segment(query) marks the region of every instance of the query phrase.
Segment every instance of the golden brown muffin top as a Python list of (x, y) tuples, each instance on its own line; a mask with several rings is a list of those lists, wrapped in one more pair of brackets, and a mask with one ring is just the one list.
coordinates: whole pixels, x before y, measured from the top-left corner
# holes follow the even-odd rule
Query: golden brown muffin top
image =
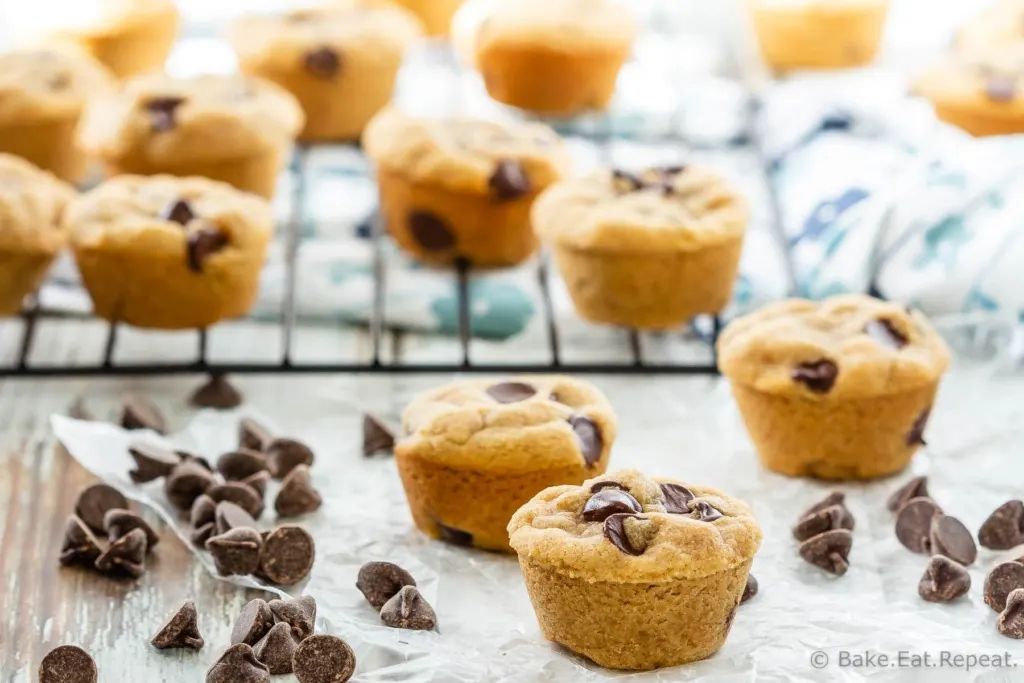
[(115, 86), (113, 76), (102, 65), (83, 53), (67, 48), (35, 47), (0, 53), (0, 125), (21, 124), (76, 118), (81, 114), (88, 98), (110, 91)]
[(496, 472), (520, 472), (580, 466), (593, 467), (606, 462), (617, 433), (617, 423), (608, 400), (593, 385), (565, 376), (516, 377), (505, 381), (471, 380), (454, 383), (422, 394), (409, 404), (403, 414), (403, 437), (396, 446), (397, 453), (431, 460), (451, 467), (484, 469)]
[(261, 79), (242, 76), (206, 76), (184, 79), (155, 74), (136, 77), (126, 82), (118, 92), (93, 101), (86, 111), (78, 135), (86, 149), (108, 158), (137, 157), (156, 165), (208, 159), (221, 160), (247, 156), (288, 147), (304, 123), (304, 115), (296, 99), (279, 86)]
[(650, 478), (633, 469), (607, 473), (578, 486), (557, 486), (542, 491), (517, 511), (508, 525), (510, 544), (523, 560), (537, 563), (571, 577), (592, 581), (611, 581), (629, 583), (659, 583), (673, 580), (701, 578), (732, 569), (751, 560), (761, 544), (762, 533), (748, 506), (715, 489), (663, 478)]
[(1018, 120), (1024, 117), (1024, 40), (1018, 43), (986, 49), (975, 49), (968, 52), (950, 55), (945, 61), (926, 70), (916, 81), (913, 90), (938, 104), (951, 105), (962, 109), (983, 111), (988, 116)]
[(604, 0), (500, 0), (489, 7), (473, 39), (477, 49), (482, 51), (499, 44), (536, 44), (547, 47), (557, 46), (561, 49), (606, 49), (610, 47), (625, 50), (629, 48), (637, 33), (637, 23), (633, 14), (625, 4)]
[(569, 172), (571, 161), (568, 151), (558, 135), (546, 125), (533, 123), (505, 124), (470, 118), (417, 118), (408, 116), (389, 108), (372, 120), (363, 136), (363, 144), (368, 155), (380, 166), (408, 177), (415, 182), (435, 183), (452, 190), (494, 195), (498, 199), (510, 199), (546, 188)]
[(723, 331), (718, 341), (719, 367), (730, 380), (755, 390), (771, 394), (796, 394), (810, 399), (825, 400), (879, 396), (918, 388), (936, 382), (949, 365), (950, 354), (945, 342), (921, 313), (864, 295), (854, 294), (833, 297), (822, 302), (795, 299), (775, 303), (734, 321)]
[(60, 249), (66, 241), (66, 236), (61, 224), (61, 219), (65, 206), (75, 195), (74, 189), (48, 172), (40, 169), (22, 158), (11, 155), (0, 153), (0, 248), (11, 251), (37, 251), (45, 253), (52, 253)]
[(605, 169), (586, 177), (570, 179), (552, 186), (540, 196), (534, 206), (532, 215), (535, 231), (544, 240), (571, 247), (612, 251), (620, 253), (671, 250), (689, 251), (735, 239), (745, 232), (748, 220), (748, 205), (726, 181), (703, 167), (679, 166), (649, 169), (637, 173)]

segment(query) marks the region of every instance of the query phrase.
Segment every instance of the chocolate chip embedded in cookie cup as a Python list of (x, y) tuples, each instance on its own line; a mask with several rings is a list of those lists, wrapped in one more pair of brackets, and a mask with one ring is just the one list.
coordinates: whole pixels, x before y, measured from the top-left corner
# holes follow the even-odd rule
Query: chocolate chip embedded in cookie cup
[(460, 257), (477, 266), (505, 266), (517, 264), (535, 252), (538, 243), (530, 223), (530, 209), (539, 193), (568, 173), (570, 165), (569, 153), (555, 132), (543, 124), (503, 124), (467, 118), (426, 119), (408, 117), (394, 110), (387, 110), (370, 123), (363, 140), (368, 155), (376, 162), (383, 216), (389, 233), (406, 250), (425, 262), (445, 265)]
[(946, 344), (922, 314), (897, 304), (884, 302), (864, 295), (841, 295), (822, 302), (792, 300), (776, 303), (731, 323), (718, 340), (719, 368), (728, 377), (746, 427), (765, 467), (782, 474), (838, 480), (864, 480), (900, 472), (924, 443), (924, 433), (941, 377), (951, 360)]
[(717, 314), (730, 302), (748, 220), (747, 204), (726, 181), (700, 167), (674, 166), (634, 173), (620, 170), (603, 170), (589, 176), (557, 183), (539, 197), (533, 208), (534, 227), (543, 242), (551, 247), (557, 265), (580, 316), (593, 322), (656, 330), (675, 327), (700, 314)]
[(616, 419), (606, 398), (593, 386), (568, 377), (523, 377), (502, 381), (471, 380), (448, 385), (423, 394), (411, 402), (403, 413), (403, 436), (395, 446), (395, 457), (415, 524), (428, 535), (455, 544), (509, 552), (507, 525), (514, 512), (534, 495), (548, 486), (578, 484), (605, 471), (617, 431)]
[(747, 505), (714, 489), (645, 476), (633, 469), (609, 473), (578, 486), (559, 486), (543, 490), (516, 512), (508, 526), (512, 546), (518, 556), (533, 607), (545, 637), (607, 668), (645, 670), (680, 665), (710, 657), (723, 646), (746, 586), (749, 569), (762, 538), (760, 529)]
[(274, 219), (268, 201), (237, 190), (226, 184), (202, 178), (178, 178), (167, 176), (120, 176), (73, 200), (65, 211), (64, 224), (70, 232), (73, 253), (97, 315), (113, 322), (121, 322), (140, 327), (166, 329), (205, 328), (221, 320), (245, 315), (253, 305)]

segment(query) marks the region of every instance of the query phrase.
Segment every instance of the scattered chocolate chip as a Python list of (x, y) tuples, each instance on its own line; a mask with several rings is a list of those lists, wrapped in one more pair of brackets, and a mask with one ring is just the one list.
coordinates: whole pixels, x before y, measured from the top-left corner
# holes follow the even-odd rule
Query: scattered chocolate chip
[(300, 683), (346, 683), (354, 673), (356, 664), (355, 654), (345, 641), (335, 636), (322, 634), (311, 636), (304, 640), (297, 649), (293, 661), (293, 671)]
[(264, 452), (273, 438), (269, 431), (251, 418), (242, 418), (239, 424), (239, 448)]
[(190, 204), (185, 200), (179, 198), (167, 204), (160, 214), (160, 218), (165, 221), (172, 222), (184, 226), (197, 217)]
[(276, 584), (291, 586), (307, 577), (313, 566), (316, 554), (314, 540), (306, 530), (296, 525), (283, 525), (277, 527), (264, 537), (259, 568), (260, 574)]
[(205, 547), (206, 542), (216, 534), (216, 526), (214, 522), (209, 522), (198, 527), (194, 527), (190, 533), (190, 539), (195, 546)]
[(180, 459), (171, 452), (149, 444), (140, 443), (129, 446), (129, 452), (135, 463), (135, 468), (129, 472), (129, 477), (137, 484), (147, 483), (154, 480), (168, 476), (179, 463)]
[(984, 602), (995, 611), (1000, 612), (1005, 608), (1008, 595), (1015, 590), (1024, 588), (1024, 564), (1016, 561), (1008, 561), (995, 566), (986, 578), (984, 589)]
[(849, 555), (851, 550), (853, 537), (851, 532), (846, 529), (839, 529), (824, 532), (801, 543), (799, 549), (800, 556), (807, 562), (836, 575), (844, 575), (849, 567)]
[(267, 457), (261, 452), (245, 449), (241, 449), (236, 451), (225, 453), (218, 458), (216, 466), (217, 471), (222, 474), (227, 481), (239, 481), (259, 472), (267, 470), (268, 466)]
[(264, 503), (262, 497), (252, 488), (239, 482), (230, 481), (221, 484), (217, 484), (207, 489), (205, 493), (217, 503), (226, 502), (234, 503), (243, 509), (255, 519), (259, 519), (264, 509)]
[(205, 643), (198, 629), (198, 618), (196, 606), (192, 600), (188, 600), (182, 606), (153, 638), (151, 642), (156, 649), (175, 649), (188, 648), (197, 650), (202, 649)]
[(964, 566), (940, 554), (932, 557), (927, 568), (918, 585), (918, 592), (921, 598), (929, 602), (944, 603), (950, 602), (966, 594), (971, 586), (971, 578)]
[(116, 489), (108, 485), (100, 483), (88, 487), (79, 494), (75, 507), (75, 514), (91, 529), (96, 532), (105, 532), (104, 517), (107, 511), (114, 509), (127, 509), (129, 504), (126, 498)]
[(192, 527), (199, 527), (214, 521), (217, 503), (207, 495), (203, 494), (196, 498), (192, 505), (190, 512), (190, 523)]
[(265, 496), (267, 486), (271, 478), (268, 470), (261, 470), (238, 482), (253, 489), (261, 498)]
[(473, 535), (469, 532), (444, 525), (439, 522), (435, 522), (441, 536), (444, 541), (454, 545), (468, 547), (473, 545)]
[(274, 502), (276, 512), (279, 517), (292, 517), (314, 512), (322, 506), (322, 498), (313, 486), (310, 475), (310, 469), (305, 465), (298, 465), (285, 478)]
[(216, 482), (211, 472), (195, 461), (185, 460), (173, 470), (164, 482), (164, 492), (169, 501), (177, 508), (183, 511), (190, 510), (194, 501)]
[(588, 417), (580, 415), (572, 415), (568, 421), (576, 436), (582, 455), (587, 467), (593, 466), (601, 459), (603, 448), (603, 439), (600, 429), (596, 423)]
[(869, 321), (865, 328), (865, 333), (874, 339), (880, 344), (890, 348), (899, 349), (905, 347), (908, 343), (908, 338), (902, 332), (898, 330), (890, 320), (882, 318)]
[(893, 512), (897, 512), (905, 503), (914, 498), (922, 498), (931, 499), (927, 487), (927, 477), (918, 475), (892, 493), (887, 502), (887, 509)]
[(907, 435), (906, 442), (908, 446), (926, 446), (927, 444), (924, 438), (924, 432), (927, 426), (930, 415), (930, 408), (924, 411), (916, 419)]
[(689, 514), (691, 511), (691, 503), (695, 497), (692, 491), (681, 485), (669, 483), (661, 483), (660, 487), (663, 497), (663, 504), (667, 513), (678, 514)]
[(1015, 77), (1004, 74), (993, 73), (989, 75), (986, 80), (985, 87), (986, 93), (989, 99), (996, 102), (1012, 102), (1016, 98), (1017, 90), (1017, 83)]
[(592, 495), (585, 504), (582, 511), (582, 518), (588, 522), (604, 522), (610, 515), (624, 513), (639, 513), (643, 511), (640, 503), (628, 492), (614, 488), (605, 488)]
[(188, 451), (181, 450), (177, 450), (176, 453), (180, 459), (180, 464), (185, 464), (190, 463), (200, 467), (208, 472), (213, 473), (214, 469), (208, 460), (204, 457)]
[(746, 584), (740, 600), (741, 605), (757, 595), (759, 588), (758, 582), (753, 574), (748, 574)]
[(393, 563), (379, 561), (366, 563), (360, 568), (357, 578), (356, 586), (363, 594), (366, 599), (375, 609), (380, 610), (383, 605), (400, 591), (404, 586), (416, 586), (415, 579), (404, 569)]
[(60, 563), (65, 566), (74, 565), (80, 565), (92, 567), (102, 552), (98, 541), (86, 524), (75, 515), (71, 515), (66, 519), (64, 537), (59, 557)]
[(140, 529), (144, 532), (147, 542), (147, 552), (159, 543), (159, 537), (149, 524), (140, 516), (127, 510), (121, 509), (113, 509), (107, 511), (104, 517), (104, 527), (108, 535), (108, 539), (113, 542), (136, 529)]
[(122, 405), (120, 424), (126, 430), (143, 430), (148, 429), (161, 434), (166, 433), (166, 424), (163, 416), (159, 409), (147, 398), (137, 395), (127, 396)]
[(1016, 589), (1010, 593), (1006, 601), (1006, 607), (998, 617), (997, 628), (1001, 635), (1016, 639), (1024, 639), (1024, 589)]
[(526, 400), (536, 395), (536, 389), (531, 385), (519, 382), (504, 382), (490, 386), (486, 389), (486, 393), (497, 402), (503, 404), (515, 403)]
[(899, 510), (896, 521), (895, 532), (898, 539), (904, 546), (913, 552), (927, 554), (931, 553), (931, 529), (933, 517), (943, 515), (940, 509), (932, 500), (925, 498), (915, 498), (906, 502)]
[(812, 515), (824, 509), (837, 505), (841, 506), (845, 508), (845, 495), (842, 491), (834, 490), (829, 492), (825, 498), (809, 507), (799, 518), (802, 519)]
[(242, 394), (221, 374), (217, 374), (210, 377), (208, 381), (195, 390), (188, 400), (191, 406), (202, 408), (208, 408), (220, 410), (227, 410), (235, 408), (242, 404), (243, 400)]
[(977, 547), (970, 531), (958, 519), (948, 516), (940, 515), (932, 518), (930, 534), (930, 549), (933, 554), (946, 556), (967, 567), (974, 562), (977, 556)]
[(277, 621), (285, 622), (290, 626), (293, 634), (299, 641), (303, 641), (312, 635), (314, 631), (317, 608), (314, 597), (306, 595), (296, 599), (288, 600), (273, 600), (269, 602), (269, 606)]
[(303, 58), (303, 63), (307, 71), (313, 76), (317, 78), (328, 80), (332, 79), (337, 76), (341, 69), (342, 63), (341, 57), (336, 51), (329, 47), (324, 46), (306, 52)]
[(85, 650), (77, 646), (69, 645), (61, 645), (49, 651), (41, 661), (38, 671), (38, 683), (96, 683), (98, 679), (98, 671), (94, 660)]
[(613, 488), (628, 492), (628, 489), (620, 483), (615, 481), (603, 481), (594, 483), (589, 489), (592, 494), (608, 488)]
[(453, 233), (444, 220), (432, 213), (424, 211), (412, 211), (408, 217), (408, 225), (411, 236), (427, 251), (440, 251), (449, 249), (455, 246), (455, 239)]
[(247, 603), (240, 612), (233, 626), (230, 641), (233, 644), (243, 643), (251, 646), (256, 644), (269, 633), (275, 622), (274, 615), (268, 603), (261, 599), (254, 599)]
[(94, 561), (96, 569), (103, 573), (115, 575), (125, 575), (135, 578), (141, 577), (145, 572), (145, 557), (147, 549), (146, 533), (140, 529), (135, 529), (111, 543), (104, 553)]
[(612, 169), (612, 185), (617, 192), (626, 193), (637, 191), (643, 188), (645, 184), (641, 178), (635, 174), (621, 169)]
[(985, 520), (978, 533), (978, 540), (983, 547), (996, 550), (1008, 550), (1024, 543), (1024, 502), (1017, 500), (1010, 500), (999, 507)]
[(720, 511), (715, 508), (707, 502), (702, 500), (699, 500), (691, 504), (691, 511), (690, 516), (697, 520), (710, 523), (723, 517)]
[(169, 96), (153, 98), (147, 101), (144, 106), (149, 113), (151, 128), (157, 132), (165, 132), (173, 129), (176, 125), (176, 110), (185, 102), (185, 98)]
[(220, 658), (208, 671), (206, 675), (206, 683), (265, 683), (269, 681), (270, 675), (266, 666), (257, 660), (251, 647), (243, 642), (231, 646), (222, 654)]
[(370, 456), (382, 452), (390, 452), (394, 449), (395, 439), (393, 433), (380, 421), (372, 415), (365, 414), (363, 418), (362, 435), (363, 433), (363, 456)]
[(826, 393), (831, 390), (838, 376), (838, 367), (830, 360), (819, 360), (798, 365), (792, 372), (791, 376), (794, 381), (801, 382), (810, 390), (816, 393)]
[(260, 552), (262, 544), (262, 539), (259, 533), (253, 529), (240, 527), (212, 537), (206, 543), (206, 548), (210, 552), (217, 570), (222, 576), (241, 575), (252, 575), (259, 569)]
[(532, 188), (530, 180), (522, 163), (518, 161), (506, 159), (498, 162), (489, 180), (489, 188), (496, 198), (502, 201), (514, 200), (529, 193)]
[(412, 584), (402, 588), (382, 606), (380, 613), (382, 623), (389, 627), (416, 630), (432, 630), (436, 627), (437, 621), (435, 611)]
[(853, 517), (843, 505), (834, 505), (827, 508), (822, 509), (801, 519), (793, 529), (793, 534), (796, 539), (801, 542), (827, 531), (839, 529), (845, 529), (852, 530), (854, 525)]
[(233, 529), (240, 528), (255, 528), (256, 524), (255, 519), (244, 509), (235, 503), (230, 501), (222, 501), (216, 505), (215, 514), (215, 527), (218, 534), (223, 534)]
[(278, 479), (282, 479), (293, 469), (299, 465), (313, 466), (314, 454), (308, 446), (296, 440), (284, 438), (276, 438), (271, 441), (267, 447), (266, 451), (268, 459), (268, 468), (272, 476)]
[(273, 626), (267, 634), (253, 648), (256, 658), (267, 667), (271, 675), (280, 675), (293, 673), (292, 662), (298, 643), (295, 639), (287, 623), (278, 623)]
[(227, 235), (217, 227), (205, 227), (189, 232), (187, 239), (187, 262), (189, 267), (193, 272), (202, 273), (204, 260), (224, 249), (229, 243)]
[(637, 519), (641, 519), (638, 515), (623, 513), (610, 515), (604, 522), (604, 534), (614, 546), (621, 551), (630, 555), (637, 556), (642, 555), (646, 548), (634, 546), (632, 540), (630, 539), (625, 526), (626, 520), (632, 518)]

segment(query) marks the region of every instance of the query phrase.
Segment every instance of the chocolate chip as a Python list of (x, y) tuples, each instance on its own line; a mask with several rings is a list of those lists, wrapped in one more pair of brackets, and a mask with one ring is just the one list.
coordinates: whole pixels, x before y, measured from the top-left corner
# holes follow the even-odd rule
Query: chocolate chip
[(1014, 590), (1024, 588), (1024, 564), (1017, 561), (1008, 561), (995, 566), (986, 578), (984, 589), (984, 602), (994, 610), (999, 612), (1005, 609), (1007, 597)]
[(441, 536), (444, 541), (454, 545), (468, 547), (473, 545), (473, 538), (472, 533), (444, 525), (439, 522), (435, 522), (437, 528)]
[(204, 494), (196, 498), (192, 505), (190, 512), (190, 523), (192, 527), (199, 527), (214, 521), (215, 519), (216, 502), (208, 496)]
[(642, 513), (642, 506), (633, 496), (623, 490), (612, 488), (606, 488), (592, 495), (585, 504), (582, 513), (582, 518), (588, 522), (604, 522), (611, 514), (626, 513)]
[(853, 517), (843, 505), (834, 505), (828, 508), (824, 508), (801, 519), (793, 529), (793, 534), (797, 541), (804, 541), (826, 531), (841, 529), (852, 530), (854, 526)]
[(227, 235), (218, 228), (210, 227), (205, 227), (189, 233), (187, 239), (187, 262), (189, 267), (193, 272), (202, 273), (204, 260), (224, 249), (229, 243)]
[(183, 464), (191, 463), (200, 467), (208, 472), (213, 473), (214, 469), (208, 460), (204, 457), (188, 451), (182, 450), (177, 450), (176, 453), (180, 459), (180, 463)]
[(271, 478), (268, 470), (262, 470), (251, 475), (241, 480), (240, 483), (251, 488), (262, 498), (265, 496), (267, 486)]
[(233, 626), (230, 639), (231, 644), (243, 643), (253, 646), (268, 634), (275, 622), (274, 615), (268, 603), (261, 599), (253, 599), (244, 606), (238, 616)]
[(363, 436), (363, 456), (370, 456), (382, 452), (390, 452), (394, 449), (395, 439), (393, 433), (380, 421), (372, 415), (365, 414), (363, 418), (362, 432)]
[(260, 452), (246, 449), (225, 453), (218, 458), (216, 468), (228, 481), (239, 481), (259, 472), (268, 469), (267, 457)]
[(669, 483), (661, 483), (660, 487), (663, 497), (662, 503), (668, 513), (679, 514), (689, 514), (691, 511), (690, 503), (694, 500), (695, 496), (692, 491), (681, 485)]
[(310, 469), (305, 465), (299, 465), (290, 472), (283, 481), (274, 503), (278, 517), (292, 517), (314, 512), (322, 506), (322, 498), (313, 486), (310, 475)]
[(167, 204), (160, 214), (160, 218), (165, 221), (177, 223), (182, 226), (184, 226), (197, 217), (189, 203), (185, 200), (179, 198)]
[(255, 519), (244, 509), (235, 503), (228, 501), (222, 501), (216, 505), (215, 514), (215, 527), (218, 534), (223, 534), (233, 529), (240, 528), (255, 528), (256, 524)]
[(930, 408), (928, 408), (916, 418), (907, 436), (906, 442), (908, 446), (926, 446), (927, 444), (923, 437), (930, 415)]
[(239, 424), (239, 448), (264, 452), (273, 438), (269, 431), (254, 420), (250, 418), (242, 418)]
[(308, 73), (317, 78), (328, 80), (333, 79), (340, 72), (342, 64), (341, 56), (337, 52), (328, 46), (323, 46), (306, 52), (303, 58), (303, 63)]
[(161, 434), (166, 433), (166, 424), (163, 416), (159, 409), (147, 398), (136, 395), (125, 397), (122, 408), (120, 423), (123, 428), (129, 430), (141, 430), (148, 429)]
[(621, 169), (612, 169), (612, 185), (617, 192), (624, 193), (634, 192), (643, 188), (645, 184), (641, 178), (635, 174)]
[(503, 404), (508, 404), (515, 403), (526, 400), (536, 395), (536, 389), (531, 385), (519, 382), (504, 382), (490, 386), (486, 389), (486, 393), (497, 402)]
[(753, 574), (748, 574), (746, 584), (740, 600), (741, 605), (757, 595), (759, 588), (758, 582)]
[(568, 421), (576, 435), (580, 450), (587, 467), (593, 466), (601, 460), (603, 449), (603, 439), (600, 429), (596, 423), (588, 417), (580, 415), (572, 415)]
[(891, 511), (896, 512), (908, 501), (915, 498), (930, 498), (927, 486), (927, 477), (923, 476), (915, 477), (892, 493), (888, 499), (887, 504), (887, 509)]
[(208, 381), (194, 391), (189, 400), (190, 405), (201, 408), (208, 408), (220, 410), (227, 410), (235, 408), (242, 404), (243, 400), (242, 394), (221, 374), (211, 376)]
[(1017, 83), (1015, 77), (1004, 74), (998, 74), (994, 73), (989, 75), (986, 80), (985, 87), (986, 93), (989, 99), (996, 102), (1011, 102), (1015, 100), (1017, 92)]
[(264, 509), (264, 503), (262, 497), (252, 488), (239, 482), (226, 482), (221, 484), (217, 484), (207, 489), (205, 493), (217, 503), (230, 502), (239, 506), (255, 519), (259, 519)]
[(145, 572), (145, 557), (147, 549), (146, 533), (140, 529), (135, 529), (111, 543), (104, 553), (96, 559), (95, 564), (96, 569), (105, 574), (129, 576), (135, 578), (141, 577)]
[(591, 493), (596, 493), (607, 488), (613, 488), (628, 492), (628, 489), (620, 483), (615, 481), (601, 481), (593, 484), (590, 488)]
[(264, 537), (259, 567), (260, 574), (276, 584), (291, 586), (307, 577), (313, 566), (316, 554), (314, 540), (306, 530), (296, 525), (283, 525), (274, 529)]
[(273, 626), (267, 634), (253, 648), (256, 658), (267, 667), (271, 675), (280, 675), (293, 673), (292, 662), (298, 643), (295, 639), (288, 624), (278, 623)]
[(381, 608), (380, 615), (382, 623), (389, 627), (414, 630), (432, 630), (436, 627), (437, 621), (435, 612), (432, 608), (413, 585), (408, 585), (401, 588), (398, 593), (388, 600)]
[(522, 163), (518, 161), (506, 159), (498, 162), (488, 182), (489, 188), (496, 198), (502, 201), (514, 200), (529, 193), (532, 189), (530, 180)]
[(182, 606), (153, 638), (151, 644), (158, 649), (177, 649), (188, 648), (197, 650), (202, 649), (205, 643), (198, 629), (198, 618), (196, 606), (192, 600), (188, 600)]
[(83, 649), (77, 646), (69, 645), (63, 645), (55, 648), (46, 654), (39, 665), (38, 674), (38, 683), (96, 683), (98, 679), (97, 667), (92, 657)]
[(834, 490), (829, 492), (825, 498), (809, 507), (799, 518), (802, 519), (812, 515), (824, 509), (837, 505), (841, 506), (845, 508), (845, 495), (842, 491)]
[(999, 507), (985, 520), (978, 533), (978, 540), (983, 547), (996, 550), (1007, 550), (1024, 543), (1024, 502), (1017, 500), (1010, 500)]
[(262, 544), (262, 538), (258, 532), (251, 528), (239, 527), (210, 538), (206, 543), (206, 548), (211, 554), (218, 573), (223, 576), (240, 575), (251, 575), (259, 569), (260, 551)]
[(1016, 589), (1009, 594), (1006, 603), (1006, 607), (998, 617), (997, 627), (1001, 635), (1016, 639), (1024, 639), (1024, 589)]
[(209, 488), (215, 481), (211, 472), (195, 461), (186, 460), (176, 467), (166, 479), (164, 485), (164, 491), (167, 498), (174, 506), (183, 511), (190, 510), (193, 502)]
[(147, 483), (169, 475), (180, 461), (172, 452), (149, 444), (140, 443), (129, 446), (129, 452), (135, 463), (135, 468), (129, 472), (129, 477), (137, 484)]
[(792, 372), (791, 376), (794, 381), (801, 382), (810, 390), (816, 393), (826, 393), (831, 390), (838, 376), (838, 367), (830, 360), (819, 360), (798, 365)]
[(79, 494), (75, 507), (75, 514), (91, 529), (96, 532), (105, 532), (104, 519), (106, 512), (112, 509), (126, 509), (129, 505), (127, 500), (119, 491), (108, 485), (100, 483), (88, 487)]
[(712, 522), (723, 517), (720, 511), (715, 508), (705, 501), (699, 500), (691, 504), (692, 509), (690, 515), (693, 518), (705, 522)]
[(170, 97), (159, 97), (150, 99), (143, 105), (149, 114), (151, 128), (157, 132), (165, 132), (173, 129), (176, 125), (176, 111), (186, 100), (181, 97), (168, 96)]
[(895, 532), (898, 539), (904, 546), (913, 552), (927, 554), (931, 553), (931, 527), (933, 518), (942, 515), (941, 509), (931, 500), (924, 498), (914, 498), (904, 504), (900, 509), (896, 519)]
[(408, 217), (408, 225), (411, 236), (427, 251), (440, 251), (449, 249), (455, 246), (455, 238), (450, 228), (444, 220), (432, 213), (424, 211), (412, 211)]
[(272, 476), (279, 479), (283, 478), (299, 465), (313, 466), (314, 454), (308, 446), (296, 440), (284, 438), (276, 438), (271, 441), (266, 450), (268, 461), (268, 468)]
[(868, 322), (865, 328), (865, 333), (877, 341), (880, 345), (895, 349), (899, 349), (905, 347), (909, 341), (907, 337), (899, 330), (894, 325), (890, 320), (882, 318), (872, 320)]
[(646, 548), (645, 546), (639, 547), (633, 544), (633, 540), (629, 536), (626, 529), (626, 521), (629, 519), (642, 519), (638, 515), (625, 513), (620, 513), (611, 515), (605, 520), (603, 530), (605, 536), (616, 548), (625, 553), (634, 556), (638, 556), (642, 555)]
[(299, 641), (303, 641), (312, 635), (314, 631), (317, 608), (314, 597), (306, 595), (297, 599), (287, 600), (273, 600), (269, 602), (269, 607), (277, 620), (289, 624), (293, 634)]
[(931, 553), (948, 557), (967, 567), (974, 562), (977, 556), (977, 548), (972, 534), (960, 521), (953, 517), (940, 515), (933, 518), (931, 523), (930, 540)]
[(416, 582), (409, 572), (395, 564), (388, 562), (368, 562), (360, 568), (357, 578), (356, 586), (363, 594), (366, 599), (375, 609), (380, 610), (386, 602), (396, 595), (405, 586), (416, 586)]
[(216, 526), (214, 522), (209, 522), (198, 527), (193, 528), (190, 534), (190, 539), (195, 546), (205, 547), (205, 543), (216, 534)]
[(243, 643), (239, 643), (229, 647), (221, 656), (219, 660), (209, 669), (206, 675), (206, 683), (266, 683), (270, 677), (267, 667), (257, 660), (251, 647)]
[(107, 511), (104, 517), (104, 527), (108, 535), (108, 539), (112, 542), (124, 536), (135, 529), (141, 529), (145, 534), (147, 541), (147, 552), (159, 543), (159, 537), (149, 524), (141, 517), (127, 510), (121, 509), (113, 509)]
[(851, 550), (853, 537), (851, 532), (846, 529), (839, 529), (825, 532), (800, 543), (799, 552), (802, 559), (830, 573), (842, 576), (849, 568), (849, 555)]
[(355, 654), (345, 641), (335, 636), (321, 634), (309, 637), (300, 644), (293, 659), (293, 671), (300, 683), (346, 683), (354, 673), (356, 664)]
[(102, 552), (98, 541), (86, 524), (75, 515), (71, 515), (66, 519), (64, 536), (58, 561), (64, 566), (79, 565), (92, 567)]
[(921, 598), (929, 602), (944, 603), (950, 602), (966, 594), (971, 586), (971, 579), (967, 570), (959, 563), (941, 555), (937, 555), (932, 557), (927, 568), (918, 585), (918, 592)]

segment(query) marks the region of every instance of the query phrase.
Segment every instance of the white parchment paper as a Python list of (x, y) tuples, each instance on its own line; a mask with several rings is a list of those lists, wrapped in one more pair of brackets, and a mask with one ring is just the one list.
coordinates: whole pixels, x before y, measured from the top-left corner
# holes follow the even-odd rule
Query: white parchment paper
[[(994, 508), (1010, 498), (1024, 497), (1024, 378), (1000, 363), (961, 359), (945, 381), (926, 436), (930, 445), (901, 477), (871, 485), (843, 485), (856, 522), (850, 572), (834, 578), (799, 560), (790, 530), (799, 512), (829, 491), (827, 485), (775, 476), (760, 469), (724, 382), (709, 378), (595, 378), (620, 413), (621, 435), (613, 450), (612, 465), (716, 485), (752, 503), (766, 538), (752, 568), (761, 585), (760, 595), (741, 607), (726, 646), (707, 662), (630, 677), (641, 682), (682, 681), (1024, 681), (1024, 669), (958, 664), (957, 656), (993, 656), (1024, 667), (1024, 642), (1004, 638), (995, 630), (996, 615), (981, 600), (985, 574), (996, 563), (1024, 553), (982, 550), (971, 572), (973, 585), (967, 597), (951, 605), (926, 604), (917, 596), (917, 584), (928, 558), (908, 552), (896, 541), (884, 498), (912, 474), (928, 474), (932, 493), (946, 511), (975, 531)], [(317, 561), (307, 583), (294, 589), (317, 597), (324, 628), (345, 637), (358, 652), (358, 681), (460, 682), (602, 681), (631, 675), (602, 670), (542, 640), (514, 557), (450, 547), (426, 538), (413, 527), (393, 461), (389, 458), (364, 459), (360, 452), (359, 416), (364, 407), (394, 419), (410, 396), (450, 377), (363, 381), (341, 416), (337, 404), (314, 396), (294, 396), (297, 410), (306, 415), (302, 428), (281, 432), (311, 441), (317, 453), (313, 479), (326, 500), (321, 510), (300, 520), (317, 538)], [(126, 476), (132, 464), (126, 447), (139, 438), (162, 442), (156, 435), (123, 431), (112, 425), (53, 417), (55, 434), (83, 465), (136, 500), (159, 511), (187, 544), (187, 524), (166, 503), (158, 483), (135, 487)], [(439, 633), (385, 629), (354, 585), (359, 565), (380, 558), (408, 567), (439, 615)], [(237, 418), (245, 413), (281, 429), (256, 407), (233, 413), (204, 412), (168, 442), (214, 456), (235, 447)], [(929, 656), (931, 667), (900, 668), (912, 655)], [(842, 666), (868, 652), (877, 658), (863, 667)], [(215, 575), (206, 552), (196, 550), (196, 557)], [(274, 525), (271, 504), (261, 523)], [(247, 579), (232, 578), (238, 585), (257, 585)], [(893, 664), (881, 664), (878, 655), (887, 655)]]

